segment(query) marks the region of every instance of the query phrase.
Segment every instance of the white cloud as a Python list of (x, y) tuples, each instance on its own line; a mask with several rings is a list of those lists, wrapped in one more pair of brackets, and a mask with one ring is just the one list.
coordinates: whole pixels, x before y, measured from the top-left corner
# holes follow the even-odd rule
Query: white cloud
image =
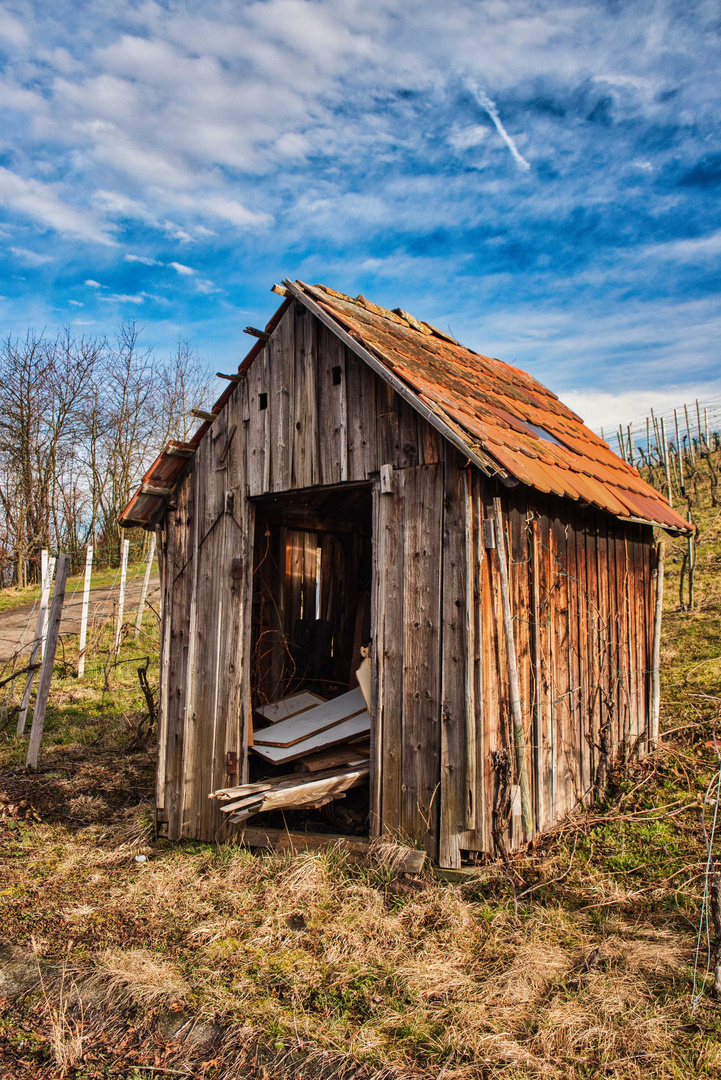
[(464, 128), (454, 127), (448, 137), (448, 143), (456, 150), (461, 151), (476, 147), (482, 143), (487, 139), (489, 133), (488, 128), (478, 125), (472, 125)]
[(14, 45), (19, 46), (25, 45), (29, 40), (27, 32), (21, 21), (8, 11), (0, 9), (0, 37)]
[(84, 283), (87, 286), (95, 289), (108, 288), (100, 283), (93, 279), (86, 279)]
[(0, 203), (26, 217), (61, 234), (107, 244), (113, 243), (104, 230), (89, 214), (66, 203), (60, 196), (56, 185), (46, 184), (34, 179), (26, 179), (4, 167), (0, 167)]
[(701, 260), (717, 258), (721, 253), (721, 229), (706, 236), (696, 238), (679, 240), (649, 246), (643, 250), (642, 255), (655, 259), (665, 259), (683, 262), (696, 262)]
[(171, 261), (168, 265), (177, 271), (176, 272), (182, 276), (192, 276), (197, 272), (192, 268), (179, 262)]
[(39, 266), (54, 261), (55, 256), (40, 253), (30, 250), (11, 246), (9, 250), (20, 261), (29, 266)]
[(124, 261), (131, 263), (136, 263), (148, 266), (163, 266), (162, 262), (147, 256), (143, 256), (126, 253), (123, 257)]
[(107, 296), (102, 296), (98, 298), (105, 302), (129, 303), (137, 305), (144, 303), (146, 299), (146, 295), (141, 293), (142, 294), (111, 294)]

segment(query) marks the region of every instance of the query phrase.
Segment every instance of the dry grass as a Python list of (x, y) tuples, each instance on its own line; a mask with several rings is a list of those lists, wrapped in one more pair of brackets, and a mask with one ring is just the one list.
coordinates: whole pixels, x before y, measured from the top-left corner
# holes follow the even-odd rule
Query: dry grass
[(146, 1009), (161, 1002), (170, 1007), (176, 1006), (188, 998), (189, 988), (176, 965), (145, 949), (136, 948), (127, 950), (115, 949), (106, 950), (94, 959), (98, 974), (95, 981), (103, 990), (107, 998), (117, 1006), (136, 1006)]
[[(9, 741), (0, 801), (25, 808), (14, 820), (0, 820), (0, 893), (4, 902), (5, 935), (22, 944), (34, 939), (57, 974), (45, 977), (45, 990), (19, 996), (0, 1021), (0, 1075), (49, 1080), (62, 1073), (86, 1080), (179, 1074), (232, 1080), (256, 1076), (391, 1080), (517, 1080), (532, 1077), (554, 1080), (675, 1080), (721, 1076), (721, 1014), (708, 996), (692, 1015), (690, 993), (704, 854), (699, 827), (700, 801), (715, 761), (706, 743), (719, 710), (721, 637), (721, 517), (708, 507), (701, 528), (695, 612), (676, 611), (680, 550), (669, 557), (662, 724), (677, 731), (652, 757), (615, 773), (607, 803), (571, 820), (508, 868), (488, 865), (460, 884), (442, 885), (427, 871), (418, 880), (399, 876), (393, 843), (372, 844), (367, 866), (349, 861), (340, 848), (323, 854), (255, 855), (235, 847), (155, 842), (150, 823), (153, 763), (147, 754), (125, 752), (128, 725), (109, 721), (98, 747), (98, 715), (83, 719), (77, 701), (56, 724), (41, 773), (32, 779), (12, 767), (19, 749)], [(137, 708), (126, 694), (122, 708)]]

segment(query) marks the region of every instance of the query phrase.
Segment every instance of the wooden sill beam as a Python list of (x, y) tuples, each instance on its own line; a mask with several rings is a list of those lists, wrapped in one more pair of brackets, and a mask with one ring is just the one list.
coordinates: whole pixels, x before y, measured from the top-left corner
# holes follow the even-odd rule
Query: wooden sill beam
[[(368, 837), (333, 834), (291, 832), (285, 829), (247, 826), (237, 833), (240, 843), (253, 848), (270, 850), (295, 852), (310, 851), (318, 852), (337, 846), (355, 859), (367, 859), (370, 852), (370, 841)], [(396, 848), (393, 861), (393, 868), (396, 873), (418, 874), (422, 871), (428, 857), (425, 851), (408, 848)]]

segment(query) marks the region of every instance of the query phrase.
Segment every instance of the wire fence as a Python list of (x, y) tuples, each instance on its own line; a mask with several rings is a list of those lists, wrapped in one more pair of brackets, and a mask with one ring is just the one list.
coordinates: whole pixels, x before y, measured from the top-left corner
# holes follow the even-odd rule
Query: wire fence
[(652, 409), (648, 414), (640, 414), (613, 430), (600, 428), (599, 432), (614, 451), (634, 465), (663, 464), (664, 450), (664, 440), (674, 453), (680, 452), (689, 459), (696, 454), (720, 449), (721, 443), (721, 395), (701, 401), (697, 399), (660, 412)]
[[(95, 543), (91, 537), (86, 545), (70, 546), (62, 545), (59, 549), (70, 558), (69, 577), (73, 576), (84, 569), (87, 546), (92, 546), (94, 551), (94, 569), (112, 569), (120, 565), (123, 542), (123, 534), (121, 539)], [(17, 554), (0, 550), (0, 588), (11, 587), (17, 580)], [(131, 553), (140, 553), (130, 559), (146, 555), (150, 541), (150, 533), (139, 529), (125, 530), (125, 536), (129, 541), (129, 549)], [(25, 580), (39, 584), (40, 580), (41, 555), (39, 551), (23, 558), (26, 567)], [(50, 554), (57, 554), (56, 550), (50, 547)]]

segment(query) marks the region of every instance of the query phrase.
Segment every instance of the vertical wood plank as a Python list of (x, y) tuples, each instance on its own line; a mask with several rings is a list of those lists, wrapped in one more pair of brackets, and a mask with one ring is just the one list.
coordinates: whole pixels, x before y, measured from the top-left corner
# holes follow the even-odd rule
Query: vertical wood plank
[[(347, 423), (345, 413), (346, 382), (345, 361), (345, 346), (328, 328), (318, 323), (317, 395), (320, 430), (319, 440), (320, 448), (320, 482), (325, 485), (340, 483), (347, 470)], [(339, 383), (333, 380), (339, 376)]]
[(294, 378), (295, 374), (295, 325), (294, 306), (291, 305), (272, 334), (265, 349), (268, 365), (268, 418), (271, 466), (269, 480), (266, 490), (283, 491), (291, 488), (294, 421), (293, 417), (295, 404)]
[(382, 794), (381, 805), (381, 832), (398, 834), (402, 830), (401, 769), (403, 693), (403, 584), (405, 571), (403, 534), (405, 497), (405, 473), (399, 473), (394, 479), (393, 493), (378, 496), (378, 534), (382, 539), (380, 547), (385, 556), (383, 592), (383, 610), (378, 612), (378, 663), (383, 672), (379, 702), (380, 730), (383, 735), (380, 749)]
[[(403, 614), (403, 712), (401, 789), (403, 797), (403, 830), (413, 839), (423, 839), (431, 858), (438, 858), (438, 787), (440, 779), (440, 676), (441, 564), (443, 509), (443, 472), (438, 466), (407, 468), (405, 482)], [(461, 506), (459, 537), (463, 543), (463, 519)], [(463, 601), (458, 615), (463, 619), (464, 607)]]
[(465, 545), (465, 517), (464, 480), (457, 462), (457, 455), (451, 452), (447, 456), (444, 473), (442, 649), (441, 660), (442, 671), (439, 863), (442, 867), (457, 868), (461, 865), (460, 839), (467, 828), (467, 805), (466, 714), (466, 673), (469, 663), (466, 638), (467, 564)]
[(319, 449), (318, 444), (320, 424), (316, 399), (317, 387), (317, 319), (298, 303), (294, 307), (294, 346), (295, 370), (293, 383), (294, 389), (294, 411), (292, 426), (292, 483), (294, 487), (308, 487), (319, 483)]

